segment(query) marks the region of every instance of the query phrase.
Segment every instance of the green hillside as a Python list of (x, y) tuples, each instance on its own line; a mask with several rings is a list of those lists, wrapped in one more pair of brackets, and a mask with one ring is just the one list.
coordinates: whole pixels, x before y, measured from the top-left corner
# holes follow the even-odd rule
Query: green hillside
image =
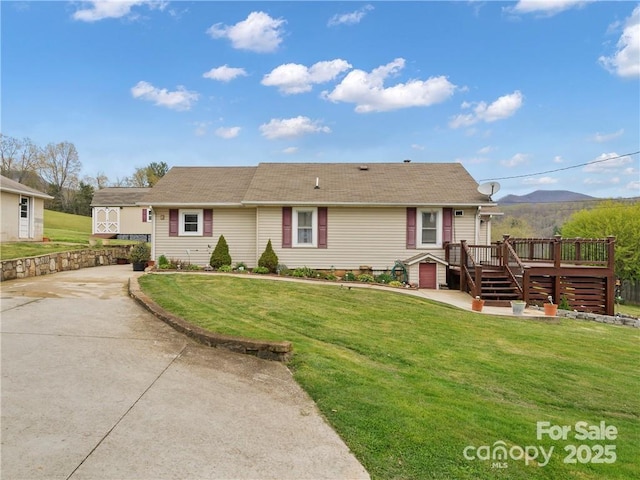
[(44, 210), (44, 236), (48, 238), (53, 242), (67, 242), (88, 244), (92, 229), (92, 221), (91, 217), (77, 215), (48, 210)]

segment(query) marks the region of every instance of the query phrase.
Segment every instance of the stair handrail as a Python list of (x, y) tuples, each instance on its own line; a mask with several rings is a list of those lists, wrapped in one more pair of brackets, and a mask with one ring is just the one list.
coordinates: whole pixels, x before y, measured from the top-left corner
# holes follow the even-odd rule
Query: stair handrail
[[(524, 271), (526, 267), (509, 242), (507, 237), (505, 239), (504, 244), (506, 251), (505, 259), (504, 264), (505, 269), (512, 281), (516, 286), (521, 296), (525, 295), (522, 283), (522, 280), (524, 276)], [(520, 281), (511, 268), (511, 259), (515, 262), (519, 268), (520, 277)]]
[[(461, 275), (465, 277), (466, 282), (461, 282), (461, 287), (467, 282), (471, 288), (469, 289), (474, 297), (480, 296), (480, 290), (479, 286), (481, 282), (476, 283), (477, 278), (482, 275), (482, 269), (481, 265), (478, 265), (465, 240), (461, 241), (462, 251), (465, 253), (461, 255)], [(474, 276), (471, 275), (469, 265), (473, 268)]]

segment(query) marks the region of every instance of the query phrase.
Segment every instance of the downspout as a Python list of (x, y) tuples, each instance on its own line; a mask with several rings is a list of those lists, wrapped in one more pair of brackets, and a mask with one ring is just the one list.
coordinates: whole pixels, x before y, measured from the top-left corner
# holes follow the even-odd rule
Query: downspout
[(475, 245), (479, 245), (479, 240), (480, 220), (480, 212), (482, 208), (483, 207), (479, 206), (478, 207), (475, 217), (475, 236), (474, 234), (475, 240)]
[(155, 210), (153, 210), (152, 206), (149, 206), (149, 210), (152, 211), (152, 219), (151, 217), (152, 222), (151, 245), (151, 259), (155, 261), (157, 261), (155, 252), (156, 248), (156, 214)]

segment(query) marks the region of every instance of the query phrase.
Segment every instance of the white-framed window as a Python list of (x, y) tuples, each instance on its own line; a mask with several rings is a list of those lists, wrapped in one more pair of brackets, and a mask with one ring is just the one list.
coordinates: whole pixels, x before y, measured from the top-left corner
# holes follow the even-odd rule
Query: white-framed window
[(442, 244), (442, 209), (439, 208), (418, 209), (417, 228), (417, 245), (420, 247), (440, 247)]
[(146, 214), (147, 222), (151, 222), (152, 220), (153, 210), (151, 208), (147, 208), (149, 209), (146, 209)]
[(317, 247), (317, 233), (318, 229), (317, 224), (317, 208), (304, 208), (293, 208), (292, 213), (292, 237), (294, 247)]
[(179, 209), (179, 235), (184, 236), (203, 236), (203, 209)]

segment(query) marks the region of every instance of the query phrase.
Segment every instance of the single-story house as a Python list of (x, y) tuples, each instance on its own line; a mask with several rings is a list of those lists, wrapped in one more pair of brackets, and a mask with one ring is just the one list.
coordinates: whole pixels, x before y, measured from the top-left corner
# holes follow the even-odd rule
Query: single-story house
[(261, 163), (256, 167), (173, 167), (138, 204), (152, 207), (152, 255), (155, 260), (161, 255), (203, 266), (207, 265), (220, 235), (224, 235), (234, 264), (241, 262), (253, 269), (270, 239), (281, 264), (291, 269), (305, 266), (319, 270), (356, 271), (371, 270), (379, 272), (392, 269), (398, 261), (404, 265), (410, 282), (424, 288), (437, 288), (446, 281), (445, 243), (466, 240), (471, 244), (490, 245), (492, 207), (496, 205), (489, 196), (479, 193), (477, 183), (460, 163), (415, 163), (407, 161), (395, 163)]
[(4, 242), (15, 241), (42, 241), (44, 229), (44, 201), (53, 199), (53, 197), (4, 176), (0, 176), (1, 224), (0, 241)]
[(91, 203), (92, 211), (92, 235), (96, 237), (143, 241), (150, 241), (152, 230), (152, 211), (148, 205), (140, 205), (136, 204), (150, 191), (150, 188), (124, 187), (106, 187), (95, 192)]

